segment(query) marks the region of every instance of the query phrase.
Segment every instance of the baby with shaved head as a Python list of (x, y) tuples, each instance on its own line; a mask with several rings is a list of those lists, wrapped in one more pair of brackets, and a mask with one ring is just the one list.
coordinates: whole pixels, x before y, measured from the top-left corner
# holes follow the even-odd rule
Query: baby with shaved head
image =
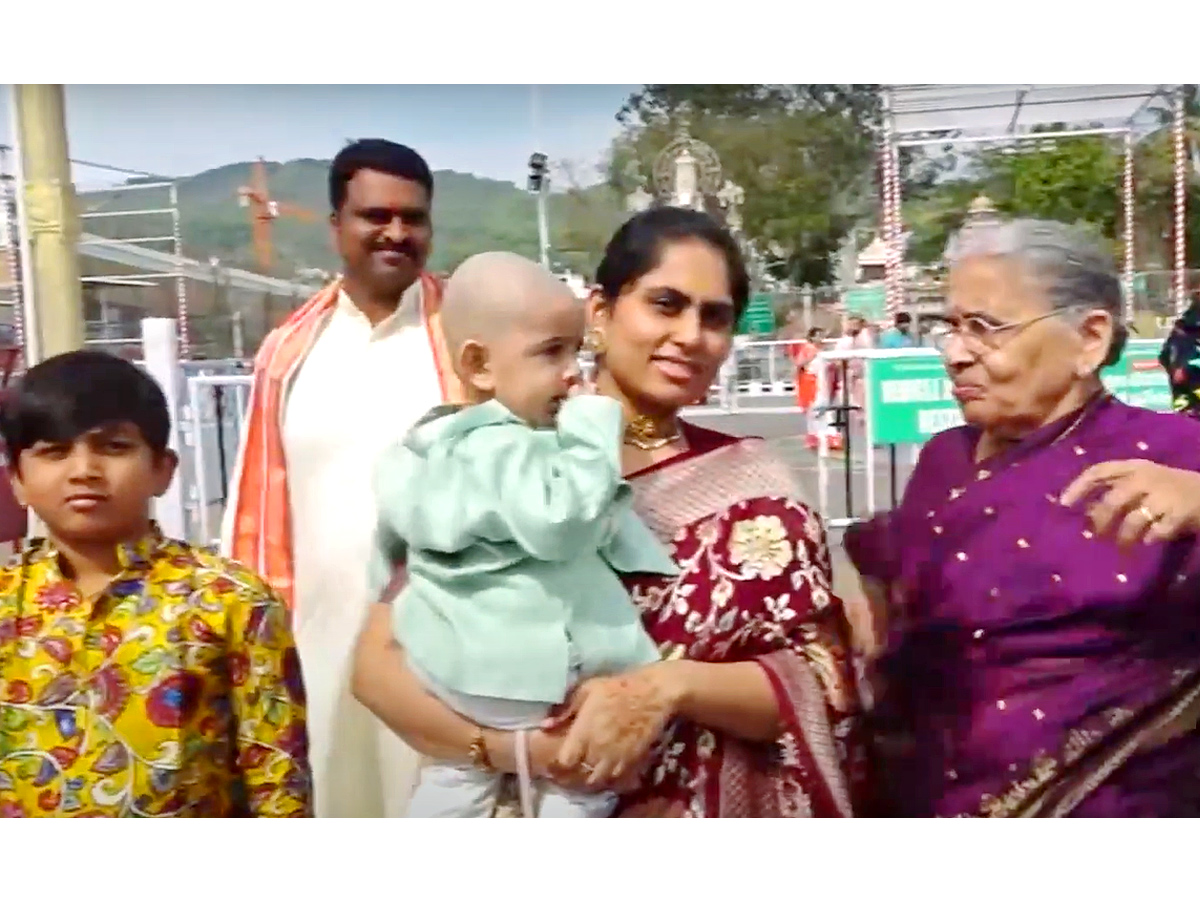
[(660, 657), (617, 573), (678, 573), (669, 553), (632, 510), (630, 488), (621, 475), (622, 407), (614, 400), (580, 392), (579, 356), (585, 329), (585, 311), (568, 287), (540, 265), (511, 253), (484, 253), (466, 260), (447, 282), (441, 315), (445, 337), (469, 403), (435, 408), (379, 460), (375, 478), (379, 515), (371, 581), (381, 592), (401, 566), (405, 585), (393, 602), (393, 626), (409, 667), (430, 694), (473, 724), (469, 764), (437, 763), (424, 767), (408, 813), (410, 817), (489, 817), (494, 811), (502, 780), (493, 759), (515, 759), (524, 815), (545, 817), (603, 817), (616, 805), (612, 793), (582, 793), (560, 787), (547, 778), (555, 740), (538, 729), (579, 681), (655, 662)]
[(441, 314), (443, 332), (459, 377), (473, 402), (496, 398), (510, 411), (534, 426), (550, 425), (567, 394), (580, 383), (578, 358), (585, 332), (585, 310), (568, 286), (545, 268), (524, 257), (508, 252), (485, 252), (467, 259), (455, 272), (446, 286)]

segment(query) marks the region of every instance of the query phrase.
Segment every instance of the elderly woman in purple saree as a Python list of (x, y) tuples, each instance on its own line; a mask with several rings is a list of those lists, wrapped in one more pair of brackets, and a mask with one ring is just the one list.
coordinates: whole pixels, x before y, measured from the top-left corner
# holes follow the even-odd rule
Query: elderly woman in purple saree
[(1111, 460), (1146, 459), (1174, 469), (1200, 471), (1200, 422), (1127, 406), (1103, 391), (1097, 372), (1118, 357), (1123, 339), (1118, 282), (1109, 259), (1065, 226), (1026, 219), (963, 234), (950, 281), (950, 333), (943, 351), (967, 424), (938, 435), (924, 448), (899, 508), (848, 533), (847, 550), (867, 585), (885, 593), (888, 611), (886, 648), (878, 662), (879, 785), (888, 793), (883, 815), (920, 816), (1043, 817), (1065, 816), (1154, 817), (1200, 815), (1200, 559), (1195, 535), (1155, 541), (1149, 528), (1164, 515), (1143, 492), (1122, 500), (1142, 539), (1126, 548), (1098, 533), (1082, 507), (1063, 505), (1063, 492), (1085, 469)]

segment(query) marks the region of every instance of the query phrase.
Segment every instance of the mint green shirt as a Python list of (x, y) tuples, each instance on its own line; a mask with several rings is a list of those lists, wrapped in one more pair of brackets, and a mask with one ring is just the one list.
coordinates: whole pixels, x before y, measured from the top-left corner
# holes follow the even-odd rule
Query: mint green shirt
[(555, 429), (533, 429), (496, 401), (465, 408), (441, 407), (432, 411), (378, 461), (375, 484), (380, 516), (371, 575), (373, 587), (381, 591), (397, 558), (406, 559), (408, 584), (393, 606), (394, 633), (417, 667), (447, 689), (476, 696), (553, 703), (563, 700), (569, 685), (568, 639), (573, 646), (583, 677), (616, 672), (657, 660), (658, 654), (616, 572), (674, 574), (678, 571), (667, 551), (632, 509), (631, 489), (620, 474), (622, 411), (616, 400), (583, 395), (564, 402)]

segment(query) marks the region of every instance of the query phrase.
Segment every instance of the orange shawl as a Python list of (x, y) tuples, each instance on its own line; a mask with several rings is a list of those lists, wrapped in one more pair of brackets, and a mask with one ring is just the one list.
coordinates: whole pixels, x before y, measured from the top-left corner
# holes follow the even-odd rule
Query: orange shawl
[[(281, 416), (288, 389), (336, 303), (342, 285), (336, 281), (319, 292), (291, 314), (285, 322), (266, 336), (255, 358), (254, 374), (243, 435), (242, 462), (236, 489), (231, 541), (226, 553), (257, 571), (281, 594), (290, 607), (294, 605), (294, 575), (291, 521)], [(450, 366), (440, 324), (441, 285), (432, 275), (421, 273), (421, 310), (440, 384), (443, 403), (461, 400), (461, 388)]]

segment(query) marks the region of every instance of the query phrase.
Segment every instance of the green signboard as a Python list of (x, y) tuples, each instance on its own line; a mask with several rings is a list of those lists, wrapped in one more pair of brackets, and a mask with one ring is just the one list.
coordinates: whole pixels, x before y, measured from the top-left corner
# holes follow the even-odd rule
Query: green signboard
[[(868, 359), (866, 367), (866, 388), (870, 410), (871, 438), (874, 444), (921, 444), (938, 432), (963, 423), (939, 354), (931, 350), (916, 350)], [(1102, 374), (1102, 380), (1115, 396), (1131, 405), (1168, 412), (1172, 407), (1171, 394), (1166, 374), (1157, 361), (1162, 342), (1155, 340), (1135, 340), (1129, 342), (1120, 361)]]
[(869, 287), (853, 288), (846, 291), (843, 298), (846, 312), (852, 315), (859, 315), (863, 317), (869, 322), (880, 322), (886, 318), (886, 291), (883, 285)]
[(866, 387), (870, 412), (871, 438), (874, 444), (922, 444), (934, 434), (962, 423), (960, 409), (950, 392), (951, 386), (940, 355), (934, 351), (919, 351), (869, 359), (866, 368)]
[(1132, 405), (1159, 411), (1171, 411), (1173, 407), (1169, 381), (1159, 362), (1162, 342), (1157, 340), (1130, 340), (1120, 362), (1102, 372), (1102, 379), (1110, 391), (1121, 400)]
[(772, 334), (776, 329), (776, 322), (773, 298), (770, 294), (761, 293), (752, 295), (738, 323), (738, 334)]

